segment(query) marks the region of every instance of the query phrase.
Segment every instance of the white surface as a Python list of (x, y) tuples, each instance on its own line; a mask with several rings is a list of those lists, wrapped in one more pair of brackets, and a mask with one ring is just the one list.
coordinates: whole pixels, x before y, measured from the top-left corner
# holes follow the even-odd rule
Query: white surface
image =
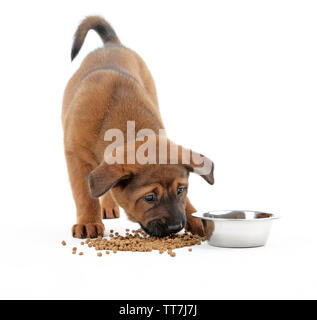
[[(1, 75), (0, 115), (1, 145), (1, 185), (0, 298), (85, 298), (108, 299), (131, 298), (156, 299), (285, 298), (317, 298), (316, 257), (316, 183), (317, 179), (316, 120), (317, 85), (316, 2), (312, 1), (115, 1), (69, 1), (65, 2), (13, 1), (0, 3)], [(251, 249), (229, 249), (213, 248), (205, 244), (190, 252), (179, 250), (175, 258), (155, 253), (119, 253), (98, 258), (93, 250), (85, 250), (85, 256), (73, 256), (70, 249), (80, 242), (70, 238), (70, 229), (75, 220), (75, 212), (64, 161), (60, 118), (62, 95), (66, 82), (87, 53), (102, 43), (92, 31), (74, 63), (69, 63), (72, 36), (79, 22), (84, 16), (98, 13), (111, 22), (123, 43), (137, 51), (146, 61), (156, 81), (163, 118), (169, 136), (175, 141), (209, 156), (215, 161), (215, 186), (208, 186), (199, 176), (191, 176), (189, 196), (198, 210), (245, 209), (268, 211), (282, 215), (283, 219), (274, 221), (270, 239), (266, 247)], [(131, 224), (124, 218), (106, 223), (106, 228), (124, 229)], [(60, 245), (62, 239), (67, 241), (67, 248)]]

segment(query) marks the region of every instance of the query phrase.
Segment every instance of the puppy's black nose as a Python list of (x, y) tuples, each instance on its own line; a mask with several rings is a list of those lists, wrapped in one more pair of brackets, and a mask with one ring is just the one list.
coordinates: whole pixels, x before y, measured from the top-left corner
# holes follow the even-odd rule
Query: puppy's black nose
[(142, 229), (150, 235), (153, 236), (163, 237), (173, 233), (176, 233), (183, 229), (186, 223), (186, 219), (182, 218), (177, 221), (170, 221), (169, 219), (165, 219), (164, 223), (161, 219), (157, 219), (150, 222), (148, 224), (146, 227), (141, 224)]

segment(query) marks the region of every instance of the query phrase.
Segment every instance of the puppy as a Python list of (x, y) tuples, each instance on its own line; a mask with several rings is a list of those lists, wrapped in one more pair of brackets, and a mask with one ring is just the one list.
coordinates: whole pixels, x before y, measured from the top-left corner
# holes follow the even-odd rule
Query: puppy
[[(72, 61), (81, 49), (87, 33), (91, 29), (95, 30), (103, 41), (103, 47), (91, 52), (84, 60), (78, 70), (69, 81), (65, 90), (63, 101), (62, 120), (64, 132), (64, 146), (70, 183), (77, 210), (77, 222), (72, 229), (73, 236), (77, 238), (94, 238), (104, 233), (103, 219), (119, 218), (119, 206), (125, 210), (129, 219), (140, 224), (149, 235), (162, 236), (177, 232), (184, 228), (196, 234), (203, 235), (204, 231), (200, 220), (190, 216), (195, 210), (187, 196), (189, 172), (198, 172), (208, 183), (213, 184), (213, 163), (202, 155), (204, 162), (197, 165), (192, 159), (200, 155), (190, 151), (190, 158), (185, 164), (175, 161), (180, 159), (179, 153), (172, 153), (172, 148), (177, 151), (186, 150), (167, 139), (165, 143), (167, 151), (167, 161), (161, 163), (150, 161), (146, 163), (128, 163), (127, 158), (137, 155), (138, 149), (146, 139), (144, 134), (128, 140), (129, 132), (128, 124), (133, 122), (135, 133), (146, 129), (153, 133), (147, 136), (147, 141), (157, 142), (154, 149), (157, 160), (160, 149), (161, 134), (164, 129), (160, 114), (154, 81), (143, 60), (133, 51), (123, 46), (111, 26), (102, 17), (92, 16), (82, 21), (75, 34), (71, 55)], [(114, 142), (106, 138), (106, 132), (113, 129), (121, 131), (124, 139), (117, 147), (123, 151), (124, 164), (113, 162), (114, 152), (104, 151)], [(128, 143), (134, 143), (129, 151)], [(143, 154), (146, 158), (149, 149)], [(208, 171), (200, 172), (203, 167)]]

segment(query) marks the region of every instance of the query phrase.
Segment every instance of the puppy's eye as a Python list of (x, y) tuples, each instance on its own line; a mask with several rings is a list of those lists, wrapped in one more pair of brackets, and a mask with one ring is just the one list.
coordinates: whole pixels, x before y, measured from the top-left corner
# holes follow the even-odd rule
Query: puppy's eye
[(177, 194), (178, 196), (182, 195), (186, 188), (184, 187), (178, 187), (177, 190)]
[(151, 194), (144, 196), (144, 198), (143, 198), (146, 202), (151, 203), (155, 202), (157, 199), (157, 198), (156, 194)]

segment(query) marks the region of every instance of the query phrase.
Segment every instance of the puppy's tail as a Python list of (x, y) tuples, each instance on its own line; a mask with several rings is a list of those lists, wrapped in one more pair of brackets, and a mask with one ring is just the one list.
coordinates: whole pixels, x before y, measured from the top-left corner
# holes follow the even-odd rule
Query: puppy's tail
[(92, 29), (96, 31), (101, 38), (104, 44), (108, 42), (120, 44), (120, 42), (115, 32), (109, 23), (105, 21), (102, 17), (98, 16), (89, 16), (82, 21), (78, 27), (76, 32), (74, 36), (74, 39), (71, 54), (71, 61), (75, 58), (80, 50), (84, 42), (86, 36), (89, 30)]

